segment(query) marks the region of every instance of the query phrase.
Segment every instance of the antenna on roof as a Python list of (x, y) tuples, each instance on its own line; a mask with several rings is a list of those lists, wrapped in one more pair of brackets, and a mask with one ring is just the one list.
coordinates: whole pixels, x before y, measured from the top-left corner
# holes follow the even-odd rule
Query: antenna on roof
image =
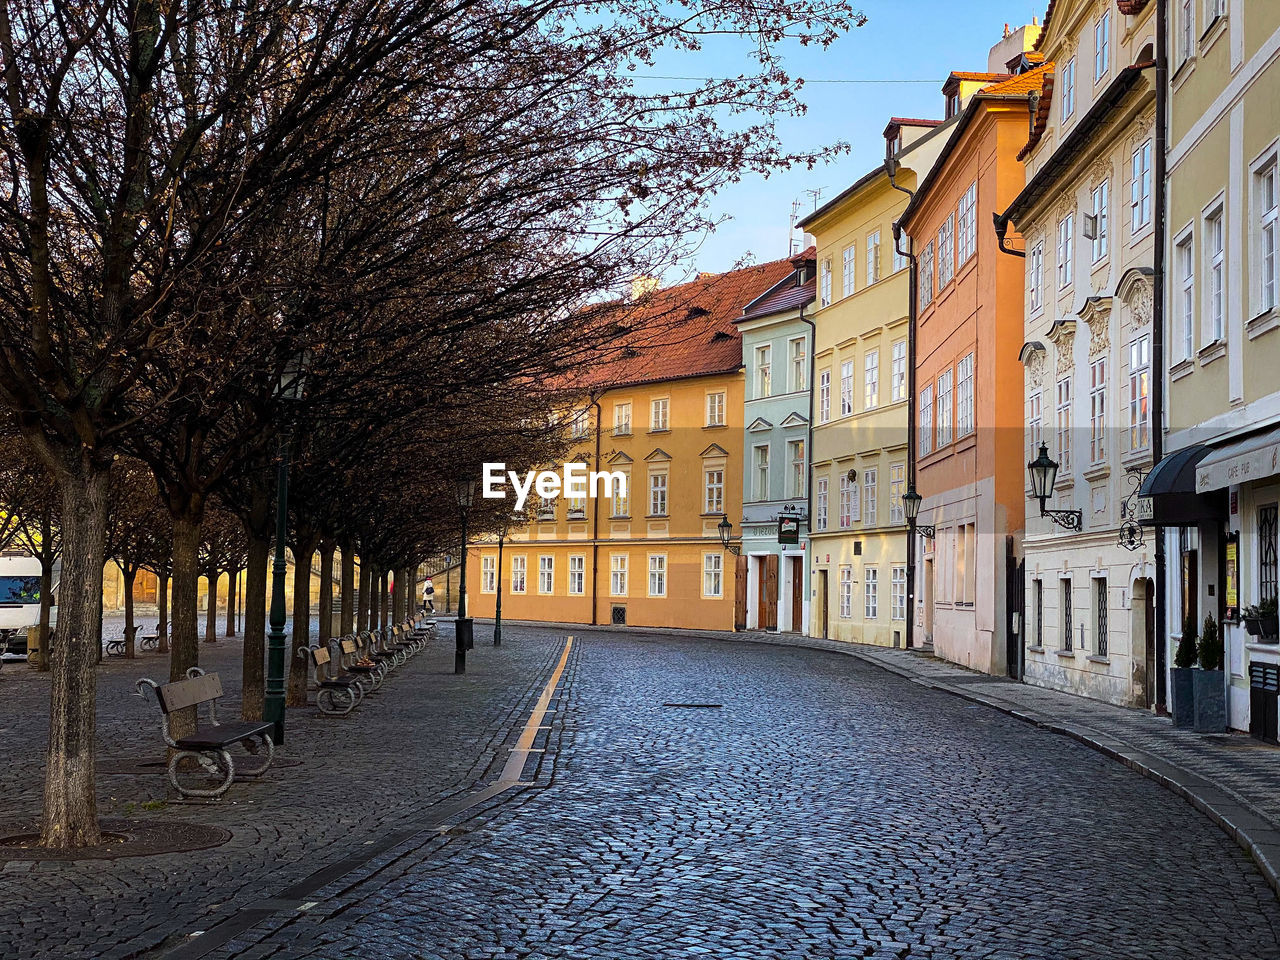
[(789, 257), (795, 256), (799, 251), (796, 250), (796, 241), (795, 234), (801, 206), (801, 202), (799, 198), (795, 198), (792, 202), (789, 220), (789, 228), (788, 237), (789, 241), (788, 254)]
[(822, 195), (825, 191), (825, 187), (814, 188), (806, 189), (805, 193), (810, 196), (813, 202), (813, 209), (816, 211), (819, 205), (819, 201)]

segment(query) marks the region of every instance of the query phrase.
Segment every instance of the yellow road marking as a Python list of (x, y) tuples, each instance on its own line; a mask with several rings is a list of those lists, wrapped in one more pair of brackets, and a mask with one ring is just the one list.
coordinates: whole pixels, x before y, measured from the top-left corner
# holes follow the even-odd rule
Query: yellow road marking
[(495, 785), (512, 786), (522, 783), (520, 778), (528, 756), (535, 751), (532, 746), (546, 713), (550, 701), (561, 679), (574, 640), (573, 636), (568, 636), (559, 661), (534, 707), (517, 743), (513, 748)]

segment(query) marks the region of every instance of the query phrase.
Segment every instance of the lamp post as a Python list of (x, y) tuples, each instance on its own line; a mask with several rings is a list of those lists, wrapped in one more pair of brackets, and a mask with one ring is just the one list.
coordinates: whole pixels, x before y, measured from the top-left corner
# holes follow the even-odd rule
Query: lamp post
[(726, 515), (722, 514), (722, 518), (717, 527), (719, 533), (723, 548), (734, 556), (741, 556), (741, 546), (731, 544), (732, 536), (732, 525)]
[(1041, 443), (1037, 458), (1027, 464), (1032, 486), (1032, 494), (1039, 502), (1041, 517), (1046, 517), (1065, 529), (1077, 531), (1082, 530), (1082, 510), (1046, 510), (1045, 505), (1048, 498), (1052, 495), (1059, 467), (1058, 463), (1049, 457), (1046, 444)]
[(912, 534), (918, 532), (930, 540), (936, 536), (936, 525), (918, 525), (918, 517), (923, 498), (912, 487), (903, 496), (904, 513)]
[(466, 616), (467, 515), (472, 503), (475, 485), (474, 480), (461, 480), (457, 481), (455, 491), (461, 519), (461, 545), (458, 612), (455, 629), (455, 674), (466, 673), (466, 651), (472, 647), (472, 620)]
[(499, 545), (497, 561), (496, 582), (495, 619), (493, 641), (494, 647), (501, 647), (501, 630), (502, 586), (502, 570), (503, 546), (509, 523), (508, 519), (504, 516), (500, 523), (499, 534)]
[[(264, 720), (273, 723), (272, 740), (277, 746), (284, 743), (286, 637), (284, 628), (286, 620), (285, 587), (286, 577), (285, 543), (287, 535), (287, 504), (289, 453), (292, 438), (287, 421), (281, 430), (277, 475), (277, 511), (268, 650), (268, 659), (264, 703)], [(277, 396), (291, 407), (301, 398), (306, 372), (306, 354), (298, 354), (289, 361), (281, 375)]]

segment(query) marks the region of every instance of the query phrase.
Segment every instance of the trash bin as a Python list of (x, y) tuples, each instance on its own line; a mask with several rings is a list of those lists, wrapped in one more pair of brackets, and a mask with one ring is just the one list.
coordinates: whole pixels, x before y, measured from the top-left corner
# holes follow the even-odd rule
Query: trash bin
[(1271, 743), (1277, 743), (1277, 729), (1278, 695), (1280, 691), (1280, 665), (1265, 663), (1252, 663), (1250, 667), (1250, 733), (1252, 737)]

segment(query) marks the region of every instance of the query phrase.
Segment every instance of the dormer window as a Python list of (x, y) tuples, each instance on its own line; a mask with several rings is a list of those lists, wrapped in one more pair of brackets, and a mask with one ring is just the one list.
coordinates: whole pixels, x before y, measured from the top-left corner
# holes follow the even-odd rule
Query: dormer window
[(960, 105), (960, 97), (958, 92), (947, 94), (946, 105), (946, 118), (949, 119), (958, 114)]

